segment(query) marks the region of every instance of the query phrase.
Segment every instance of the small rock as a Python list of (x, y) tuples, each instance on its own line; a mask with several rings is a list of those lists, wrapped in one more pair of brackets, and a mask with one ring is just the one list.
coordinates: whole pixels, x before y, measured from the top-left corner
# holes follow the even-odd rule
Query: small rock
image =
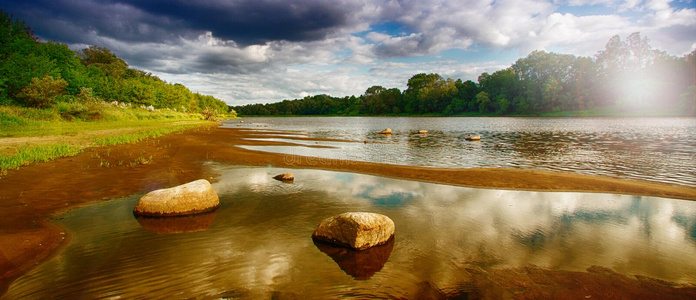
[(388, 135), (392, 134), (392, 132), (391, 128), (387, 128), (385, 129), (378, 133), (382, 134), (386, 134)]
[(374, 213), (360, 212), (348, 212), (332, 217), (323, 220), (315, 230), (312, 236), (315, 239), (341, 246), (348, 247), (359, 250), (363, 250), (368, 248), (386, 243), (394, 234), (395, 225), (391, 219), (384, 215)]
[(293, 173), (284, 173), (274, 176), (273, 178), (280, 181), (287, 182), (294, 181), (294, 177)]
[(429, 132), (426, 130), (418, 130), (418, 133), (421, 134), (426, 134)]
[(186, 184), (170, 188), (153, 191), (142, 197), (134, 209), (134, 214), (144, 216), (176, 216), (193, 214), (212, 211), (216, 210), (220, 205), (218, 196), (208, 181), (204, 179), (200, 179)]
[(481, 136), (477, 135), (475, 136), (470, 136), (465, 138), (465, 140), (470, 141), (479, 141), (481, 140)]

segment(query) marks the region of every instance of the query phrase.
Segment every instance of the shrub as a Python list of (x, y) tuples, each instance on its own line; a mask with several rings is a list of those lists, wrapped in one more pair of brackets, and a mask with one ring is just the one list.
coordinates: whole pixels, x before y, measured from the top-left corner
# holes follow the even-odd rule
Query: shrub
[(83, 87), (81, 87), (78, 95), (77, 96), (77, 100), (84, 103), (87, 102), (98, 102), (100, 98), (93, 96), (93, 92), (91, 88)]
[(68, 84), (62, 79), (55, 79), (51, 76), (47, 75), (40, 79), (38, 78), (32, 78), (30, 83), (26, 87), (22, 88), (18, 96), (28, 107), (43, 108), (52, 106), (56, 101), (57, 97), (65, 93), (65, 88)]
[(201, 112), (205, 120), (209, 120), (214, 121), (216, 117), (216, 112), (215, 110), (208, 107), (205, 107)]
[(60, 114), (63, 119), (70, 120), (78, 119), (89, 120), (99, 120), (103, 119), (105, 110), (104, 105), (97, 101), (99, 99), (92, 96), (90, 88), (85, 88), (83, 87), (75, 98), (65, 102), (59, 102), (55, 105), (54, 109)]

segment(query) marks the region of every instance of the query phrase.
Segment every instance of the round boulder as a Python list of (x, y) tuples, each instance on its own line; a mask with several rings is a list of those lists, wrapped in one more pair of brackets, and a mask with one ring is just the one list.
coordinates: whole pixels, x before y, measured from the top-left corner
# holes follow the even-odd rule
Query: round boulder
[(134, 209), (134, 214), (144, 216), (174, 216), (187, 215), (213, 211), (217, 209), (220, 205), (218, 196), (208, 181), (204, 179), (200, 179), (192, 182), (171, 188), (156, 190), (149, 193), (142, 197)]
[(386, 243), (394, 234), (395, 227), (394, 223), (389, 217), (380, 214), (363, 212), (350, 212), (324, 219), (315, 230), (312, 236), (314, 239), (334, 244), (359, 250), (369, 249), (368, 248)]

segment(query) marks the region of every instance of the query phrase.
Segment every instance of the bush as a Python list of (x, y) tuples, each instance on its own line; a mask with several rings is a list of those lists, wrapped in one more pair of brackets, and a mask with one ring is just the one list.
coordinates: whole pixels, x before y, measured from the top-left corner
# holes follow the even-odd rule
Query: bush
[(84, 103), (89, 102), (98, 102), (100, 98), (93, 96), (93, 90), (90, 88), (85, 87), (81, 87), (78, 95), (77, 96), (77, 100)]
[(49, 107), (55, 104), (57, 97), (64, 94), (67, 83), (62, 79), (55, 79), (51, 76), (47, 75), (40, 79), (38, 78), (32, 78), (30, 83), (26, 87), (22, 88), (17, 97), (24, 102), (27, 106), (37, 108), (44, 108)]
[(205, 107), (201, 112), (205, 120), (209, 120), (214, 121), (216, 118), (216, 112), (215, 110), (208, 107)]

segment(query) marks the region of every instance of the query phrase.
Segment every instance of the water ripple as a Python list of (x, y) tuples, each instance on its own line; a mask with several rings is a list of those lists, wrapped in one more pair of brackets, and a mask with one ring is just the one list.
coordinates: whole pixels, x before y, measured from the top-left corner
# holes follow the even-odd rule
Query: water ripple
[[(304, 130), (309, 137), (361, 140), (366, 143), (342, 143), (320, 142), (319, 145), (332, 146), (338, 149), (316, 149), (276, 146), (245, 146), (251, 149), (289, 154), (406, 165), (459, 168), (492, 167), (509, 167), (558, 171), (566, 171), (628, 179), (640, 179), (680, 185), (696, 186), (696, 119), (692, 118), (385, 118), (373, 117), (333, 118), (254, 118), (255, 123), (267, 124), (274, 128)], [(393, 134), (389, 136), (378, 134), (380, 130), (387, 127), (392, 128)], [(471, 135), (480, 135), (484, 138), (479, 142), (465, 140)], [(414, 134), (418, 129), (428, 129), (428, 134)]]

